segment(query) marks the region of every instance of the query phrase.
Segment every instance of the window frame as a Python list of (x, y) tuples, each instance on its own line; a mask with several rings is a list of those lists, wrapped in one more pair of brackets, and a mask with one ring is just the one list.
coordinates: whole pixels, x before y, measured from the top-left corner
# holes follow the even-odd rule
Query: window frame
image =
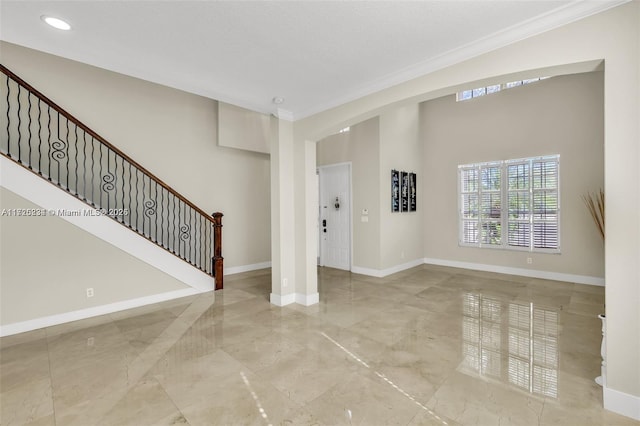
[[(458, 206), (458, 245), (463, 247), (489, 248), (516, 251), (561, 254), (561, 203), (560, 154), (478, 163), (458, 165), (458, 184), (457, 188)], [(499, 167), (500, 173), (500, 210), (499, 221), (492, 215), (483, 219), (482, 212), (483, 194), (491, 193), (496, 194), (495, 190), (483, 191), (481, 178), (483, 169)], [(544, 163), (550, 162), (555, 163), (555, 173), (550, 175), (555, 177), (555, 188), (534, 188), (534, 164)], [(542, 218), (536, 218), (534, 194), (547, 193), (555, 193), (556, 204), (555, 215), (555, 221), (549, 221), (544, 213)], [(557, 246), (553, 248), (541, 247), (536, 247), (535, 224), (550, 223), (556, 227), (555, 235)], [(527, 193), (527, 219), (510, 219), (509, 196), (516, 192)], [(528, 189), (509, 189), (509, 166), (522, 165), (526, 166)], [(509, 227), (511, 223), (525, 223), (528, 228), (528, 246), (510, 244)], [(485, 224), (500, 224), (500, 243), (484, 240), (482, 232)], [(475, 190), (463, 191), (463, 173), (471, 170), (475, 170), (476, 181)], [(476, 206), (475, 217), (469, 217), (465, 208), (465, 198), (470, 199), (476, 198)], [(468, 225), (476, 222), (475, 231), (476, 235), (474, 241), (469, 242), (465, 232), (474, 227)]]

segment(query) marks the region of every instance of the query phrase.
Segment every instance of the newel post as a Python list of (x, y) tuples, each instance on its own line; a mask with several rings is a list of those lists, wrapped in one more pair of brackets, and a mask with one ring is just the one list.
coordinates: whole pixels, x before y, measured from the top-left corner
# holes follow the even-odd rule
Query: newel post
[(222, 256), (222, 221), (223, 213), (217, 212), (212, 214), (214, 221), (213, 228), (214, 226), (214, 253), (212, 261), (213, 261), (213, 272), (215, 279), (215, 290), (223, 289), (223, 263), (224, 258)]

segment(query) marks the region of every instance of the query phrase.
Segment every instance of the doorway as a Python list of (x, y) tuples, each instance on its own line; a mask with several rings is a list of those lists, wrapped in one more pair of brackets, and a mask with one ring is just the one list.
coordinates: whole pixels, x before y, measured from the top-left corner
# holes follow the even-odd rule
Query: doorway
[(351, 270), (351, 163), (336, 164), (318, 167), (319, 197), (319, 265), (345, 270)]

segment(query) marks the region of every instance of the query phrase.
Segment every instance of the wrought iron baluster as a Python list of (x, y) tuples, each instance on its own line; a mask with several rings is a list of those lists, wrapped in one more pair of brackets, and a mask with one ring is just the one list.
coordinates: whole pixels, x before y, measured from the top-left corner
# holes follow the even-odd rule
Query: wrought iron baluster
[(57, 128), (56, 132), (57, 136), (56, 140), (50, 143), (49, 150), (50, 148), (50, 157), (49, 162), (55, 161), (57, 166), (57, 180), (56, 184), (61, 187), (63, 186), (61, 180), (61, 168), (60, 161), (68, 157), (65, 151), (68, 149), (67, 142), (62, 141), (60, 137), (60, 114), (56, 112), (57, 114), (56, 124)]
[(196, 245), (197, 237), (195, 217), (195, 209), (194, 211), (192, 207), (191, 210), (191, 223), (192, 227), (191, 232), (191, 245), (190, 262), (193, 266), (196, 262), (195, 260), (196, 258)]
[(75, 131), (74, 129), (75, 141), (75, 168), (74, 177), (75, 193), (77, 196), (79, 191), (78, 176), (78, 126), (74, 125)]
[[(179, 243), (179, 239), (177, 239), (178, 233), (178, 228), (177, 224), (179, 219), (178, 217), (179, 207), (177, 203), (175, 195), (174, 196), (174, 208), (178, 211), (174, 210), (174, 230), (173, 234), (174, 242), (174, 254), (175, 252), (178, 256), (179, 255), (180, 249)], [(178, 243), (177, 245), (175, 244)]]
[(174, 194), (169, 194), (170, 207), (167, 208), (168, 214), (168, 220), (167, 229), (168, 237), (167, 235), (168, 240), (168, 244), (170, 245), (172, 253), (176, 254), (175, 253), (175, 243), (174, 238), (175, 230), (174, 232), (175, 214), (175, 198)]
[(202, 219), (203, 221), (202, 215), (198, 215), (196, 219), (197, 221), (197, 225), (198, 231), (197, 233), (198, 237), (198, 241), (197, 248), (198, 246), (197, 255), (197, 262), (198, 268), (202, 270), (202, 251), (203, 237), (202, 232), (203, 228), (202, 226), (203, 224)]
[(201, 238), (200, 243), (200, 269), (202, 270), (204, 265), (206, 265), (206, 262), (204, 262), (205, 256), (206, 254), (204, 249), (206, 244), (206, 222), (203, 216), (200, 216), (200, 234)]
[(6, 114), (7, 118), (7, 153), (11, 158), (11, 141), (10, 122), (11, 124), (10, 115), (11, 104), (10, 101), (10, 80), (7, 76), (6, 84), (7, 90), (6, 98), (7, 104), (7, 110)]
[(32, 107), (31, 96), (32, 96), (30, 92), (27, 93), (28, 105), (28, 137), (27, 141), (28, 145), (28, 158), (27, 165), (29, 169), (32, 169), (32, 129), (31, 131), (32, 123)]
[(42, 174), (42, 168), (41, 164), (42, 156), (42, 117), (41, 119), (42, 114), (42, 110), (41, 105), (42, 105), (42, 101), (38, 101), (38, 172), (41, 176)]
[(144, 235), (148, 236), (146, 229), (145, 219), (146, 217), (146, 200), (145, 202), (146, 196), (146, 188), (145, 177), (146, 177), (143, 173), (143, 181), (142, 179), (143, 185), (143, 191), (142, 189), (143, 197), (142, 201), (143, 203), (143, 207), (145, 208), (144, 212), (143, 223), (143, 227), (142, 232), (143, 230)]
[(94, 207), (96, 206), (95, 199), (95, 184), (94, 180), (95, 172), (95, 141), (92, 135), (91, 140), (91, 195), (91, 202)]
[(188, 213), (189, 231), (190, 233), (189, 238), (187, 241), (187, 245), (188, 253), (187, 255), (189, 263), (192, 263), (192, 251), (193, 235), (192, 218), (193, 210), (190, 206), (188, 209)]
[(121, 159), (122, 170), (121, 185), (121, 213), (122, 211), (121, 219), (121, 223), (125, 223), (125, 175), (126, 171), (125, 166), (125, 160), (122, 156)]
[[(101, 179), (103, 175), (102, 171), (103, 157), (103, 151), (101, 143), (98, 147), (99, 149), (99, 175)], [(100, 183), (100, 189), (99, 193), (100, 199), (98, 205), (99, 208), (103, 207), (102, 206), (102, 186)]]
[(154, 189), (154, 201), (156, 209), (156, 213), (154, 216), (154, 241), (157, 242), (158, 240), (157, 223), (158, 219), (157, 210), (158, 188), (158, 183), (154, 181), (155, 182)]
[(180, 247), (181, 259), (185, 259), (186, 248), (184, 234), (185, 236), (186, 229), (184, 226), (185, 208), (184, 204), (180, 201), (179, 207), (181, 210), (180, 214), (179, 212), (180, 220), (179, 230), (180, 234), (179, 236), (180, 242)]
[(48, 176), (47, 176), (49, 181), (52, 181), (51, 176), (51, 165), (52, 161), (49, 157), (51, 154), (51, 107), (47, 105), (47, 133), (48, 131), (47, 138), (47, 151), (48, 157), (47, 155), (48, 169)]
[(136, 196), (134, 202), (136, 209), (136, 227), (138, 231), (142, 235), (144, 235), (144, 231), (143, 227), (144, 223), (142, 223), (142, 228), (139, 220), (143, 220), (140, 213), (141, 199), (144, 199), (144, 195), (140, 196), (142, 182), (140, 182), (140, 171), (136, 167), (135, 171), (136, 177), (136, 186), (135, 188), (136, 192)]
[(198, 236), (198, 217), (196, 214), (195, 210), (193, 211), (192, 226), (192, 247), (191, 264), (195, 267), (197, 267), (199, 254), (197, 246)]
[(214, 238), (213, 232), (214, 230), (212, 225), (210, 225), (209, 227), (208, 225), (209, 237), (209, 250), (208, 257), (210, 265), (210, 269), (209, 272), (212, 276), (214, 272), (213, 265), (213, 258), (214, 256), (213, 247), (215, 243)]
[[(69, 161), (70, 157), (71, 156), (67, 155), (67, 166), (65, 167), (66, 175), (66, 179), (65, 183), (67, 191), (70, 188), (69, 183)], [(65, 142), (67, 143), (67, 148), (68, 150), (70, 146), (69, 139), (69, 120), (65, 118), (66, 126), (66, 138)], [(60, 115), (58, 112), (58, 117), (60, 117)]]
[(162, 241), (162, 247), (165, 247), (164, 240), (164, 211), (165, 213), (164, 204), (164, 188), (160, 188), (160, 241)]
[[(110, 172), (110, 151), (107, 147), (107, 176)], [(108, 191), (106, 195), (107, 199), (107, 212), (109, 215), (110, 201), (110, 194)]]
[(21, 93), (21, 87), (22, 86), (18, 85), (17, 102), (17, 130), (18, 138), (17, 142), (18, 158), (18, 162), (22, 165), (21, 150), (22, 141), (21, 126), (21, 103), (20, 99)]
[(185, 260), (189, 261), (191, 254), (191, 247), (192, 231), (190, 222), (191, 212), (191, 207), (185, 204)]
[(86, 178), (87, 172), (87, 152), (86, 154), (87, 142), (86, 138), (87, 134), (83, 129), (82, 135), (83, 133), (83, 175), (82, 173), (83, 181), (83, 200), (87, 200)]

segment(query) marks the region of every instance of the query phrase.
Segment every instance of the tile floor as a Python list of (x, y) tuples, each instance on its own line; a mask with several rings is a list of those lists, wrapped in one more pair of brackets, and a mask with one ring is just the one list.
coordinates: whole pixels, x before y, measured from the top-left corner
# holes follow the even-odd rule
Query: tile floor
[(319, 269), (320, 304), (308, 308), (297, 305), (279, 308), (269, 304), (270, 269), (226, 277), (225, 288), (214, 296), (206, 294), (85, 320), (0, 339), (1, 370), (0, 425), (343, 425), (636, 425), (640, 423), (602, 409), (602, 390), (592, 380), (599, 374), (601, 327), (596, 315), (603, 310), (604, 288), (424, 265), (381, 279), (324, 268)]

